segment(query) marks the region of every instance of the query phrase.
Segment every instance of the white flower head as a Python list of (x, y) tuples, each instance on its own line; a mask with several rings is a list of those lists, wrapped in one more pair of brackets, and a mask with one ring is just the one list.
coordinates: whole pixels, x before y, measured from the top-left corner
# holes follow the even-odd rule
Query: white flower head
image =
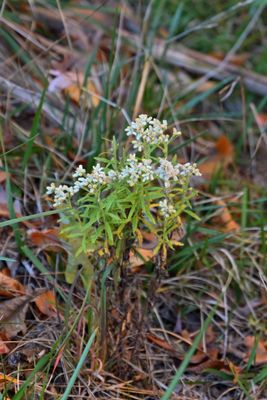
[(159, 202), (159, 206), (160, 212), (163, 216), (167, 218), (169, 217), (176, 212), (175, 207), (170, 203), (169, 203), (167, 199), (163, 199), (163, 200)]
[(81, 177), (85, 175), (86, 174), (86, 170), (84, 169), (82, 165), (79, 165), (74, 174), (73, 173), (73, 178)]
[(165, 135), (164, 132), (167, 128), (167, 121), (165, 120), (162, 122), (155, 118), (149, 117), (145, 114), (140, 114), (130, 125), (126, 128), (126, 132), (128, 136), (132, 135), (136, 138), (132, 141), (133, 147), (139, 151), (143, 150), (145, 144), (159, 145), (163, 143), (169, 143), (169, 135)]
[(56, 190), (56, 186), (55, 183), (50, 183), (52, 184), (45, 189), (47, 189), (46, 192), (47, 195), (54, 194)]

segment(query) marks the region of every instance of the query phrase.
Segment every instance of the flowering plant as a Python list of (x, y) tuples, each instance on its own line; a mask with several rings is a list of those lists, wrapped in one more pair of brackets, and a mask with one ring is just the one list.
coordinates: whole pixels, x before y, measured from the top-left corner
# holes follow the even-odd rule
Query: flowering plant
[(199, 177), (200, 173), (195, 163), (180, 164), (175, 157), (169, 159), (169, 146), (181, 133), (174, 128), (172, 135), (166, 134), (167, 122), (143, 115), (141, 115), (125, 129), (127, 134), (133, 138), (131, 145), (132, 150), (129, 154), (125, 151), (120, 152), (118, 144), (114, 138), (111, 148), (111, 153), (106, 156), (96, 158), (97, 163), (89, 174), (80, 164), (73, 175), (73, 184), (69, 186), (65, 185), (56, 186), (53, 182), (47, 189), (47, 195), (54, 195), (54, 207), (67, 209), (63, 213), (64, 217), (63, 232), (68, 239), (76, 240), (80, 244), (76, 250), (76, 256), (82, 253), (95, 259), (100, 255), (105, 255), (121, 262), (126, 259), (125, 254), (137, 243), (142, 241), (142, 231), (153, 233), (157, 238), (157, 245), (153, 252), (156, 254), (160, 253), (163, 265), (166, 257), (167, 249), (181, 244), (173, 239), (173, 232), (181, 226), (181, 214), (185, 212), (195, 216), (190, 209), (190, 199), (196, 194), (190, 185), (190, 178), (194, 175)]

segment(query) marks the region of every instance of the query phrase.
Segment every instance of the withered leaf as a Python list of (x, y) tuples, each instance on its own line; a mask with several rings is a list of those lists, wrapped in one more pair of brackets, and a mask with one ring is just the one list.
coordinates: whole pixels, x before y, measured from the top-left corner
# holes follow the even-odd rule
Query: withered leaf
[(14, 337), (20, 332), (25, 333), (26, 331), (25, 319), (27, 310), (32, 297), (31, 295), (24, 295), (9, 300), (3, 301), (0, 305), (0, 331), (1, 335), (6, 337), (6, 338), (10, 339)]
[(0, 296), (7, 297), (12, 297), (25, 294), (25, 289), (23, 285), (17, 280), (12, 278), (1, 272), (0, 273)]

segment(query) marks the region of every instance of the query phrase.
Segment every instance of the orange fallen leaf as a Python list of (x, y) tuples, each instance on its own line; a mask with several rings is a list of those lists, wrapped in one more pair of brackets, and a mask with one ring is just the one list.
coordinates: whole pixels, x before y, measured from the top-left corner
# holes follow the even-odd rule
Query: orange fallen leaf
[(240, 230), (240, 225), (236, 222), (234, 220), (226, 204), (223, 200), (217, 200), (216, 203), (220, 206), (221, 210), (219, 215), (218, 216), (219, 219), (222, 224), (222, 230), (226, 232), (235, 232)]
[(11, 382), (17, 384), (18, 382), (18, 380), (17, 379), (2, 373), (0, 373), (0, 383), (2, 384), (4, 382)]
[(13, 297), (17, 295), (21, 295), (25, 294), (25, 289), (24, 287), (19, 281), (8, 276), (4, 273), (0, 271), (0, 296), (7, 297)]
[(139, 267), (143, 265), (154, 257), (154, 252), (152, 249), (148, 249), (139, 247), (132, 250), (130, 252), (129, 263), (131, 268), (135, 271)]
[[(266, 344), (263, 340), (259, 340), (256, 351), (255, 360), (255, 364), (257, 365), (266, 364), (267, 362), (267, 342)], [(247, 336), (245, 339), (245, 344), (248, 350), (247, 355), (245, 359), (245, 361), (248, 361), (250, 355), (252, 350), (253, 349), (255, 344), (255, 340), (256, 340), (254, 336)]]
[(63, 92), (70, 97), (73, 102), (80, 104), (81, 99), (83, 93), (87, 93), (87, 97), (89, 95), (93, 106), (96, 107), (98, 106), (100, 101), (99, 96), (99, 91), (92, 79), (88, 79), (84, 87), (84, 73), (80, 71), (76, 72), (62, 72), (58, 70), (51, 70), (50, 72), (56, 77), (50, 82), (49, 91), (52, 92), (59, 90), (63, 90)]
[(3, 340), (0, 337), (0, 355), (9, 353), (10, 350)]
[(210, 179), (215, 172), (222, 167), (226, 168), (230, 164), (233, 162), (234, 154), (234, 149), (233, 145), (229, 140), (227, 136), (221, 135), (215, 144), (216, 154), (211, 155), (206, 161), (198, 166), (199, 169), (205, 179)]
[[(249, 53), (239, 53), (241, 54), (236, 54), (230, 55), (229, 60), (230, 63), (237, 66), (243, 66), (245, 62), (249, 59), (250, 55)], [(226, 56), (226, 54), (220, 51), (215, 51), (210, 53), (211, 56), (219, 60), (223, 60)]]
[(261, 113), (256, 113), (256, 116), (255, 114), (257, 124), (263, 129), (266, 127), (267, 123), (267, 114)]
[(5, 182), (6, 179), (8, 175), (5, 171), (0, 171), (0, 183)]
[(234, 153), (234, 149), (233, 145), (229, 140), (227, 136), (223, 135), (221, 135), (217, 141), (215, 145), (218, 153), (221, 156), (227, 157), (230, 160), (228, 161), (232, 161), (233, 159)]
[(242, 370), (242, 368), (235, 365), (233, 362), (229, 361), (228, 360), (228, 364), (229, 368), (233, 375), (233, 383), (236, 384), (238, 383), (240, 376), (240, 374)]
[(56, 299), (54, 294), (55, 293), (50, 290), (49, 290), (45, 292), (36, 297), (34, 301), (37, 307), (41, 313), (45, 315), (50, 317), (54, 317), (57, 315), (56, 308)]

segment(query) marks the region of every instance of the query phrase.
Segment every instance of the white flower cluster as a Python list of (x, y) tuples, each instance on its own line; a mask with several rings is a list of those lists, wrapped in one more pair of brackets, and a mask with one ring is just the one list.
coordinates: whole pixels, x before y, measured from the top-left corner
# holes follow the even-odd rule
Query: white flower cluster
[(73, 175), (73, 178), (77, 178), (74, 182), (73, 186), (61, 185), (57, 186), (53, 183), (47, 187), (47, 191), (46, 194), (49, 195), (54, 194), (54, 207), (57, 207), (63, 204), (67, 199), (71, 197), (81, 189), (89, 190), (89, 193), (95, 193), (96, 189), (101, 185), (106, 183), (110, 181), (110, 179), (105, 173), (103, 167), (101, 167), (99, 163), (93, 167), (93, 170), (91, 174), (87, 173), (85, 169), (80, 164)]
[(59, 185), (57, 188), (53, 182), (51, 185), (47, 187), (47, 192), (45, 192), (49, 195), (53, 194), (54, 196), (54, 204), (53, 202), (54, 207), (57, 207), (64, 203), (69, 196), (72, 195), (70, 190), (71, 188), (66, 185)]
[(179, 163), (175, 165), (167, 159), (159, 158), (159, 160), (160, 166), (157, 168), (156, 173), (159, 178), (164, 181), (164, 186), (167, 188), (171, 186), (171, 181), (178, 181), (183, 182), (184, 178), (189, 178), (192, 176), (201, 176), (201, 174), (195, 163), (193, 164), (189, 163), (183, 164), (179, 164)]
[[(121, 170), (117, 171), (110, 169), (105, 171), (103, 167), (98, 163), (93, 169), (91, 173), (87, 173), (81, 164), (80, 164), (73, 174), (74, 182), (72, 186), (62, 185), (56, 187), (54, 183), (47, 187), (47, 195), (54, 194), (54, 207), (58, 207), (82, 189), (87, 191), (93, 195), (97, 190), (114, 181), (126, 181), (132, 187), (138, 182), (152, 182), (156, 179), (168, 189), (175, 182), (182, 184), (193, 175), (197, 176), (201, 176), (196, 164), (187, 163), (185, 164), (173, 163), (166, 158), (157, 158), (155, 161), (149, 158), (137, 158), (135, 154), (130, 154)], [(155, 145), (170, 142), (169, 135), (163, 134), (167, 127), (167, 121), (162, 122), (146, 115), (140, 115), (126, 130), (128, 135), (136, 136), (133, 142), (135, 148), (139, 151), (143, 150), (145, 144)], [(163, 200), (160, 204), (160, 208), (165, 216), (169, 215), (173, 212), (172, 205), (168, 204), (167, 200)], [(177, 136), (181, 134), (174, 129), (173, 134)]]
[(176, 212), (175, 207), (171, 204), (169, 203), (167, 199), (165, 199), (161, 201), (160, 200), (159, 205), (160, 213), (166, 218), (170, 217), (170, 216)]
[(141, 163), (137, 159), (135, 154), (131, 154), (127, 160), (126, 161), (126, 165), (121, 171), (118, 175), (118, 180), (123, 180), (127, 178), (127, 182), (128, 182), (130, 186), (134, 186), (138, 181), (140, 177), (143, 182), (153, 181), (155, 179), (155, 175), (153, 170), (152, 161), (151, 159), (142, 159)]
[(101, 167), (99, 163), (97, 165), (93, 167), (93, 170), (91, 174), (87, 173), (86, 172), (81, 165), (78, 167), (73, 175), (74, 178), (78, 178), (74, 183), (73, 189), (75, 194), (76, 193), (81, 189), (85, 189), (89, 190), (90, 193), (95, 193), (96, 190), (98, 186), (108, 182), (108, 178), (104, 171), (103, 167)]
[[(167, 128), (167, 122), (165, 119), (162, 123), (157, 119), (149, 117), (145, 114), (141, 114), (126, 129), (127, 136), (133, 135), (135, 138), (132, 142), (134, 148), (141, 152), (144, 148), (144, 145), (147, 144), (158, 145), (164, 143), (169, 143), (169, 135), (163, 133)], [(179, 132), (175, 131), (176, 132), (179, 134)]]

